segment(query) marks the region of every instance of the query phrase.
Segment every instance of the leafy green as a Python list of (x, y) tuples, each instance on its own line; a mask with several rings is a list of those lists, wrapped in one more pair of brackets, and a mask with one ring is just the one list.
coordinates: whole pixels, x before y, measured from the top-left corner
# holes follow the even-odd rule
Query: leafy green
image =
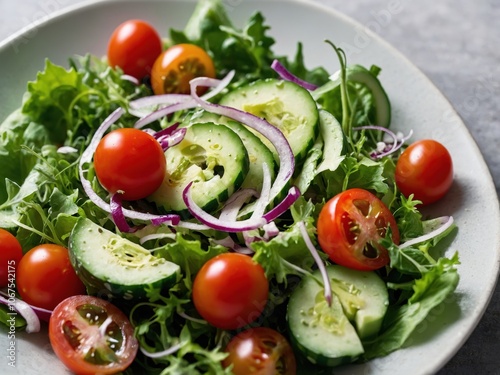
[[(215, 337), (215, 329), (205, 322), (196, 318), (186, 319), (185, 310), (191, 308), (189, 294), (180, 284), (170, 290), (167, 297), (155, 292), (149, 295), (149, 301), (135, 305), (130, 314), (130, 319), (135, 328), (135, 334), (144, 350), (151, 353), (160, 352), (175, 347), (172, 353), (156, 359), (147, 359), (141, 355), (136, 360), (136, 365), (142, 363), (137, 370), (131, 369), (133, 373), (139, 372), (143, 374), (146, 369), (150, 373), (173, 374), (230, 374), (229, 370), (223, 370), (221, 362), (227, 355), (220, 350), (218, 343), (211, 340), (202, 344), (195, 341), (200, 337)], [(176, 296), (185, 294), (184, 298)]]
[(270, 27), (265, 24), (264, 16), (259, 12), (255, 12), (241, 28), (235, 27), (229, 19), (221, 0), (207, 0), (198, 2), (194, 11), (183, 31), (170, 29), (171, 44), (186, 43), (197, 44), (205, 49), (213, 59), (218, 75), (222, 77), (232, 70), (236, 73), (232, 86), (237, 86), (258, 79), (263, 79), (277, 76), (271, 66), (273, 60), (278, 59), (295, 74), (316, 84), (324, 84), (328, 78), (327, 72), (322, 68), (317, 68), (313, 70), (307, 70), (304, 64), (301, 44), (298, 44), (297, 52), (293, 61), (289, 61), (286, 57), (278, 56), (271, 50), (276, 40), (268, 35)]
[(455, 267), (459, 263), (457, 253), (451, 259), (445, 258), (440, 258), (435, 266), (425, 273), (422, 278), (416, 280), (413, 287), (414, 293), (406, 305), (389, 309), (383, 324), (382, 332), (377, 338), (370, 342), (364, 343), (365, 353), (363, 357), (367, 360), (377, 357), (386, 355), (402, 347), (415, 329), (420, 324), (426, 319), (434, 308), (446, 301), (446, 300), (455, 289), (459, 281), (459, 276)]
[(8, 305), (0, 304), (0, 323), (8, 327), (14, 326), (15, 330), (18, 331), (23, 330), (27, 325), (26, 321), (21, 315), (16, 312), (11, 310)]
[(2, 167), (0, 169), (0, 204), (5, 203), (7, 199), (12, 199), (13, 195), (7, 191), (9, 184), (22, 185), (29, 173), (37, 160), (22, 147), (25, 145), (30, 148), (40, 147), (46, 143), (46, 138), (43, 133), (39, 135), (35, 128), (39, 129), (29, 116), (24, 115), (20, 110), (16, 110), (11, 115), (6, 118), (0, 126), (0, 164)]
[(179, 265), (184, 275), (184, 281), (189, 289), (192, 287), (192, 280), (203, 264), (215, 256), (227, 251), (225, 247), (218, 245), (209, 245), (206, 249), (202, 247), (200, 240), (196, 239), (191, 240), (186, 238), (182, 233), (177, 233), (175, 241), (164, 245), (157, 249), (157, 255)]

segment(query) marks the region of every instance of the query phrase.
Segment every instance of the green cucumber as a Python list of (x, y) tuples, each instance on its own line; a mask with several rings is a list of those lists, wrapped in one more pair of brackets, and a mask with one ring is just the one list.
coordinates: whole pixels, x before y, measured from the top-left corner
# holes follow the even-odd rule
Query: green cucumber
[(332, 305), (329, 307), (324, 297), (324, 288), (317, 280), (322, 278), (318, 270), (310, 277), (306, 277), (292, 294), (289, 301), (287, 312), (287, 317), (293, 344), (313, 363), (328, 366), (334, 366), (354, 361), (364, 353), (362, 342), (376, 335), (379, 331), (388, 306), (388, 293), (385, 284), (376, 273), (352, 270), (338, 265), (327, 266), (327, 271), (332, 287)]
[(389, 303), (387, 287), (384, 282), (375, 272), (359, 271), (336, 265), (328, 267), (328, 272), (331, 282), (332, 290), (339, 298), (345, 313), (349, 320), (354, 323), (357, 333), (361, 340), (368, 339), (376, 335), (379, 331)]
[(337, 296), (333, 293), (330, 307), (324, 297), (324, 288), (312, 277), (305, 277), (291, 295), (287, 309), (287, 316), (290, 333), (291, 343), (312, 363), (324, 366), (335, 366), (352, 362), (364, 353), (363, 345), (354, 327), (349, 321), (343, 310), (342, 305)]
[(343, 160), (347, 149), (347, 140), (343, 132), (341, 125), (331, 113), (325, 110), (319, 110), (320, 126), (320, 134), (323, 140), (323, 159), (318, 166), (316, 170), (317, 174), (325, 170), (335, 171)]
[(273, 154), (267, 146), (253, 133), (246, 127), (238, 122), (232, 120), (226, 117), (204, 111), (199, 111), (194, 114), (188, 122), (193, 123), (213, 122), (213, 123), (225, 125), (239, 135), (247, 151), (249, 158), (249, 169), (246, 177), (240, 188), (252, 188), (260, 192), (263, 180), (263, 164), (266, 163), (270, 169), (271, 180), (274, 180), (276, 173), (277, 165), (274, 159)]
[[(391, 106), (388, 96), (377, 77), (373, 72), (359, 65), (347, 66), (346, 73), (347, 83), (355, 83), (360, 84), (367, 88), (371, 93), (373, 97), (375, 110), (375, 125), (382, 126), (387, 128), (390, 126), (391, 118)], [(313, 98), (321, 104), (321, 97), (330, 91), (337, 90), (340, 88), (341, 80), (339, 74), (334, 74), (329, 82), (315, 90), (312, 93)]]
[(150, 252), (139, 245), (103, 228), (86, 218), (79, 218), (71, 233), (69, 240), (69, 254), (71, 263), (77, 274), (85, 285), (89, 293), (110, 298), (120, 298), (126, 300), (138, 300), (146, 298), (148, 292), (156, 290), (161, 291), (169, 288), (177, 282), (180, 275), (180, 267), (176, 264), (154, 256)]
[[(297, 164), (301, 164), (307, 154), (308, 150), (312, 147), (319, 132), (318, 112), (316, 103), (308, 91), (295, 83), (274, 79), (267, 79), (253, 82), (247, 85), (238, 88), (228, 93), (220, 100), (220, 104), (243, 110), (265, 119), (270, 123), (281, 130), (290, 144)], [(276, 161), (279, 160), (277, 151), (272, 145), (270, 141), (259, 133), (255, 132), (269, 148), (273, 153)]]
[(249, 170), (249, 158), (245, 147), (239, 136), (226, 126), (212, 123), (197, 123), (188, 127), (184, 139), (178, 144), (167, 149), (165, 153), (167, 173), (161, 186), (151, 195), (147, 199), (154, 203), (162, 210), (169, 212), (174, 211), (184, 216), (188, 216), (187, 208), (182, 197), (184, 189), (189, 183), (193, 182), (190, 192), (196, 204), (208, 212), (213, 212), (241, 186)]

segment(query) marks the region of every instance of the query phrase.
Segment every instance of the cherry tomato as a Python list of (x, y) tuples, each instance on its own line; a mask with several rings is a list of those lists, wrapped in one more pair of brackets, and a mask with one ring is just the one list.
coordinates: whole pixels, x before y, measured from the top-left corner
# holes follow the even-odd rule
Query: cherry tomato
[(108, 44), (107, 57), (109, 65), (114, 68), (118, 66), (122, 69), (124, 73), (140, 79), (150, 74), (153, 64), (162, 51), (162, 43), (159, 35), (155, 29), (149, 24), (141, 20), (129, 20), (119, 25), (114, 31), (111, 36)]
[(196, 276), (193, 285), (193, 300), (196, 308), (202, 317), (215, 327), (226, 329), (235, 329), (246, 325), (259, 317), (267, 302), (269, 287), (263, 268), (248, 256), (236, 253), (224, 253), (213, 258), (204, 264)]
[(121, 192), (124, 200), (135, 200), (144, 198), (151, 194), (162, 184), (166, 171), (166, 160), (161, 146), (151, 135), (141, 130), (130, 128), (124, 128), (115, 130), (106, 135), (99, 143), (94, 156), (95, 171), (99, 181), (106, 190), (111, 193)]
[(15, 280), (17, 267), (23, 255), (21, 245), (14, 235), (7, 231), (0, 228), (0, 287), (4, 287)]
[(177, 93), (186, 94), (190, 94), (190, 88), (189, 81), (194, 78), (199, 77), (206, 77), (215, 78), (215, 70), (213, 62), (211, 58), (202, 48), (192, 44), (179, 44), (171, 47), (162, 53), (154, 63), (151, 75), (151, 82), (153, 90), (155, 94)]
[(109, 302), (92, 296), (84, 296), (80, 295), (67, 298), (54, 309), (49, 322), (49, 338), (54, 352), (65, 365), (73, 372), (80, 375), (107, 374), (116, 374), (126, 369), (135, 359), (138, 349), (138, 343), (134, 335), (134, 329), (125, 314)]
[(401, 155), (396, 166), (395, 177), (397, 186), (406, 197), (413, 194), (415, 199), (420, 200), (424, 205), (432, 203), (442, 198), (449, 190), (453, 182), (453, 166), (452, 159), (447, 149), (440, 143), (436, 141), (427, 139), (418, 141), (410, 145)]
[(228, 367), (232, 365), (232, 374), (237, 375), (296, 375), (296, 360), (292, 348), (285, 338), (279, 333), (272, 329), (264, 327), (257, 327), (242, 332), (235, 336), (229, 343), (225, 349), (228, 355), (223, 362), (223, 367)]
[(32, 305), (50, 310), (54, 309), (56, 305), (69, 296), (80, 294), (84, 294), (86, 290), (84, 285), (77, 276), (70, 262), (68, 251), (65, 247), (52, 244), (43, 244), (35, 247), (26, 253), (19, 263), (16, 280), (18, 291), (24, 301)]
[(389, 256), (387, 250), (379, 245), (379, 240), (385, 236), (390, 226), (393, 242), (399, 244), (399, 231), (393, 215), (380, 199), (366, 190), (355, 188), (340, 193), (328, 201), (322, 209), (318, 218), (317, 228), (318, 240), (321, 247), (335, 263), (357, 270), (373, 270), (381, 268), (389, 263)]

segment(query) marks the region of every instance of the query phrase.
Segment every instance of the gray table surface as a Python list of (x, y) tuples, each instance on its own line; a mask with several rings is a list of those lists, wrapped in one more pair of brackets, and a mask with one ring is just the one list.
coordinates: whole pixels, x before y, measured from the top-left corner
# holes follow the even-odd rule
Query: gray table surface
[[(495, 182), (497, 193), (500, 193), (500, 159), (498, 150), (500, 146), (500, 38), (500, 0), (422, 0), (413, 2), (401, 0), (315, 0), (321, 3), (339, 10), (374, 31), (398, 49), (422, 70), (446, 96), (460, 115), (481, 150)], [(439, 374), (500, 374), (500, 288), (496, 289), (491, 302), (480, 323), (465, 344)], [(32, 23), (44, 20), (50, 13), (83, 0), (0, 0), (0, 40)], [(400, 11), (395, 14), (387, 13), (388, 9), (397, 6)]]

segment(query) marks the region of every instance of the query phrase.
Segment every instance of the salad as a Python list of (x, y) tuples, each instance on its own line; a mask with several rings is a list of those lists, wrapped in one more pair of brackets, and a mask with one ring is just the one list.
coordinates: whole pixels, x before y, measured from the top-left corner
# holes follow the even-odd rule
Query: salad
[[(46, 60), (45, 68), (29, 85), (20, 107), (0, 125), (0, 187), (1, 321), (12, 330), (40, 331), (41, 320), (47, 321), (52, 349), (65, 365), (75, 373), (229, 374), (330, 373), (334, 366), (382, 357), (404, 346), (414, 329), (457, 288), (459, 256), (444, 257), (448, 240), (457, 232), (452, 217), (424, 218), (419, 209), (443, 197), (453, 182), (452, 159), (444, 146), (430, 139), (415, 141), (391, 128), (391, 103), (383, 87), (383, 70), (376, 66), (349, 65), (349, 56), (329, 40), (325, 59), (338, 59), (339, 71), (305, 67), (300, 41), (294, 58), (273, 53), (274, 40), (262, 14), (256, 11), (242, 28), (234, 27), (220, 0), (200, 0), (183, 30), (172, 30), (164, 40), (145, 20), (131, 20), (119, 25), (111, 37), (106, 58), (91, 55), (71, 57), (69, 70)], [(13, 328), (9, 321), (12, 310), (18, 314)]]

